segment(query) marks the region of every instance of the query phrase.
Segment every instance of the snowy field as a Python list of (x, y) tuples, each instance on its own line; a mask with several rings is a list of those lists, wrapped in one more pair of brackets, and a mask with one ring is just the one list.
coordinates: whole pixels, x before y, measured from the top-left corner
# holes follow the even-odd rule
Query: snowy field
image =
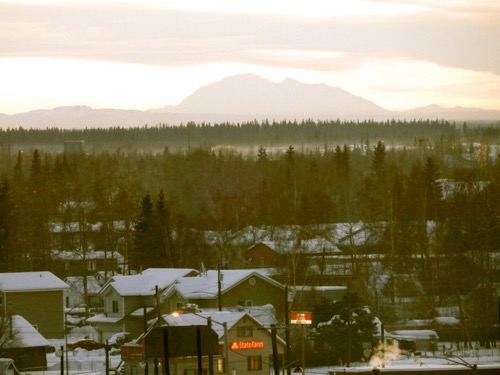
[[(498, 367), (500, 372), (500, 341), (496, 347), (489, 349), (472, 349), (452, 350), (453, 355), (446, 357), (442, 352), (430, 353), (423, 352), (417, 356), (408, 356), (388, 350), (385, 354), (385, 362), (379, 357), (373, 357), (369, 363), (352, 363), (350, 368), (341, 366), (306, 368), (305, 375), (321, 375), (351, 373), (365, 373), (373, 367), (382, 368), (382, 372), (396, 369), (401, 370), (422, 367), (431, 369), (454, 368), (464, 369), (468, 365), (477, 364), (479, 368)], [(66, 367), (66, 356), (68, 360), (69, 366), (64, 372), (71, 375), (77, 374), (92, 374), (105, 375), (105, 349), (89, 351), (78, 349), (73, 352), (69, 351), (64, 356)], [(94, 330), (90, 327), (74, 328), (67, 338), (68, 343), (87, 337), (91, 339), (98, 339)], [(38, 372), (29, 372), (30, 374), (57, 375), (61, 374), (60, 370), (61, 358), (51, 352), (48, 356), (48, 371)], [(109, 359), (110, 369), (115, 369), (120, 363), (121, 359), (118, 349), (111, 352)], [(49, 340), (55, 348), (65, 347), (66, 340)], [(446, 348), (451, 348), (452, 344), (447, 344)], [(444, 343), (440, 343), (441, 348)], [(114, 375), (114, 371), (109, 374)]]

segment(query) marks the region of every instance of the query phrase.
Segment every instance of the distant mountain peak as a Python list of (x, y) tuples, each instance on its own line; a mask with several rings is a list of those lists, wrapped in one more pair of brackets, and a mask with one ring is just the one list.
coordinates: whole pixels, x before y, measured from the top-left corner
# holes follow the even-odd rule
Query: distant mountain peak
[(237, 114), (273, 117), (308, 118), (331, 116), (335, 118), (358, 115), (386, 115), (391, 112), (384, 109), (365, 99), (353, 95), (339, 88), (321, 84), (306, 84), (290, 78), (285, 79), (279, 84), (253, 74), (243, 74), (226, 78), (222, 80), (202, 87), (176, 106), (166, 107), (169, 112), (217, 114)]
[(434, 104), (405, 111), (393, 111), (387, 110), (362, 97), (356, 96), (340, 88), (321, 83), (315, 84), (306, 84), (291, 78), (287, 78), (277, 83), (254, 74), (242, 74), (227, 77), (219, 81), (201, 87), (178, 105), (145, 111), (113, 109), (109, 108), (94, 109), (85, 105), (64, 106), (46, 110), (37, 110), (11, 115), (0, 114), (0, 128), (15, 127), (41, 128), (48, 127), (70, 128), (132, 126), (156, 125), (160, 123), (167, 123), (175, 125), (191, 121), (212, 123), (223, 122), (235, 123), (249, 121), (280, 120), (300, 120), (304, 119), (321, 120), (359, 120), (372, 119), (377, 121), (391, 119), (442, 119), (452, 121), (474, 121), (479, 120), (500, 121), (500, 111), (461, 107), (445, 108)]

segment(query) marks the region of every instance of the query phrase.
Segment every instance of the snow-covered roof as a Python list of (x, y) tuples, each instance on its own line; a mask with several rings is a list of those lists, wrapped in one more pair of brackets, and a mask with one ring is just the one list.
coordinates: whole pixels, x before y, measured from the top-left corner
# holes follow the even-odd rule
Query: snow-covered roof
[[(49, 228), (50, 232), (55, 234), (60, 233), (78, 233), (82, 231), (82, 223), (77, 221), (73, 222), (62, 222), (56, 221), (49, 224)], [(91, 223), (85, 222), (87, 223), (83, 223), (85, 231), (90, 231), (95, 232), (100, 231), (104, 224), (101, 222)], [(112, 221), (107, 224), (114, 230), (123, 231), (126, 229), (126, 225), (125, 221)]]
[[(182, 326), (203, 325), (207, 325), (208, 318), (212, 318), (212, 328), (218, 335), (219, 339), (224, 336), (224, 328), (222, 324), (226, 323), (228, 331), (239, 321), (245, 316), (251, 316), (244, 312), (214, 311), (207, 311), (194, 314), (193, 313), (173, 314), (164, 315), (162, 316), (167, 325), (172, 326)], [(254, 320), (261, 326), (261, 323), (252, 318)]]
[[(50, 342), (46, 339), (23, 317), (19, 315), (12, 315), (12, 324), (13, 340), (7, 340), (7, 343), (5, 347), (12, 347), (16, 348), (27, 347), (36, 347), (51, 346)], [(9, 332), (4, 332), (4, 334), (9, 334)], [(0, 341), (4, 341), (0, 337)]]
[[(269, 304), (259, 306), (242, 306), (228, 307), (224, 307), (224, 311), (241, 312), (245, 312), (249, 314), (263, 325), (268, 327), (272, 324), (276, 324), (279, 322), (276, 318), (276, 311), (273, 305)], [(204, 311), (209, 311), (208, 309), (204, 309)]]
[[(190, 299), (213, 299), (217, 297), (218, 293), (218, 270), (209, 270), (196, 277), (180, 277), (172, 287), (185, 298)], [(221, 270), (221, 293), (225, 293), (230, 289), (247, 279), (251, 277), (257, 277), (265, 280), (269, 283), (281, 288), (283, 288), (282, 284), (254, 270)], [(166, 294), (171, 293), (168, 290)]]
[(15, 291), (54, 290), (68, 289), (70, 287), (63, 281), (50, 272), (46, 271), (40, 271), (38, 272), (26, 272), (4, 273), (0, 273), (0, 291), (6, 292)]
[(86, 260), (105, 259), (115, 259), (120, 264), (124, 262), (124, 257), (120, 253), (115, 251), (113, 252), (109, 251), (93, 250), (84, 252), (82, 251), (65, 251), (53, 250), (51, 251), (53, 259), (64, 260), (81, 260), (85, 257)]
[(154, 295), (156, 286), (157, 286), (160, 291), (169, 286), (181, 277), (192, 278), (187, 276), (191, 274), (198, 274), (198, 270), (190, 269), (164, 268), (150, 268), (137, 275), (119, 275), (113, 276), (103, 288), (101, 294), (110, 287), (116, 290), (117, 293), (122, 296), (145, 296)]
[(121, 319), (122, 321), (123, 317), (109, 317), (104, 314), (98, 314), (94, 316), (87, 318), (86, 321), (92, 323), (109, 323), (113, 324), (118, 323)]
[(339, 248), (331, 242), (321, 237), (315, 237), (317, 238), (305, 239), (299, 241), (295, 240), (273, 241), (263, 241), (257, 242), (263, 244), (275, 251), (281, 254), (298, 253), (307, 253), (311, 254), (320, 253), (339, 253), (341, 252)]
[(395, 330), (397, 331), (393, 331), (388, 335), (390, 336), (397, 339), (434, 339), (436, 340), (440, 338), (436, 332), (437, 331), (429, 330)]
[(433, 323), (439, 325), (457, 326), (458, 325), (460, 324), (460, 320), (454, 317), (436, 317), (433, 319)]
[[(254, 315), (244, 311), (222, 311), (208, 310), (196, 313), (173, 314), (163, 315), (162, 317), (168, 326), (182, 326), (203, 325), (207, 325), (208, 319), (209, 317), (212, 321), (212, 328), (217, 334), (220, 341), (224, 336), (224, 325), (225, 323), (229, 332), (239, 321), (245, 317), (250, 319), (255, 322), (256, 325), (267, 328), (269, 325), (259, 319)], [(283, 340), (278, 337), (279, 343), (284, 344)], [(275, 324), (274, 320), (271, 324)]]
[(325, 291), (345, 291), (349, 288), (346, 286), (308, 286), (304, 285), (302, 286), (290, 286), (289, 289), (295, 291), (295, 292), (308, 291), (316, 291), (320, 292)]
[[(9, 358), (0, 358), (0, 375), (11, 374), (19, 375), (20, 373), (14, 363), (14, 360)], [(9, 370), (13, 370), (14, 371), (9, 371)]]
[(251, 226), (247, 226), (241, 230), (231, 235), (230, 242), (234, 245), (242, 245), (252, 243), (260, 242), (269, 240), (270, 234), (268, 230), (262, 229), (255, 227)]

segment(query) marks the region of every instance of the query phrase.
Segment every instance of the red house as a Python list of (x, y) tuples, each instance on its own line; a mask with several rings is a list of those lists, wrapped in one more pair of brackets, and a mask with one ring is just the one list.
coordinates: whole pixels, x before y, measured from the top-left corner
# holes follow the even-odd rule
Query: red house
[(245, 264), (245, 268), (266, 268), (281, 267), (286, 265), (287, 260), (287, 256), (283, 253), (278, 250), (274, 242), (259, 242), (248, 249), (244, 254)]

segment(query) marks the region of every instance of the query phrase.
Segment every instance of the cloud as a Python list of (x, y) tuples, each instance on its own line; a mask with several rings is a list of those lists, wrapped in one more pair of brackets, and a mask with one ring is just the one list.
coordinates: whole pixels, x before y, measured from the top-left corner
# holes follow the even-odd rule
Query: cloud
[[(2, 5), (1, 28), (8, 31), (0, 36), (0, 42), (3, 47), (0, 56), (20, 56), (61, 57), (167, 66), (202, 64), (224, 61), (267, 65), (272, 61), (265, 54), (249, 56), (248, 50), (272, 51), (277, 50), (309, 50), (326, 54), (342, 52), (371, 57), (375, 55), (380, 56), (413, 58), (455, 67), (500, 73), (500, 49), (494, 48), (500, 36), (500, 23), (493, 15), (467, 19), (448, 17), (432, 12), (392, 16), (328, 18), (265, 15), (191, 12), (160, 8), (142, 7), (135, 5), (120, 6), (89, 4), (65, 5), (35, 6)], [(308, 60), (303, 59), (305, 69), (309, 63), (313, 69), (322, 67), (317, 56), (310, 56)], [(418, 5), (430, 2), (411, 2)], [(283, 64), (291, 60), (284, 59)]]
[[(203, 84), (213, 82), (231, 74), (254, 73), (275, 80), (291, 77), (309, 83), (324, 82), (369, 98), (379, 105), (408, 107), (409, 100), (415, 100), (414, 105), (425, 105), (439, 99), (441, 104), (470, 103), (499, 108), (500, 49), (496, 47), (500, 38), (500, 4), (493, 0), (448, 2), (425, 0), (396, 0), (333, 2), (328, 0), (235, 2), (227, 0), (201, 1), (72, 1), (0, 1), (0, 67), (10, 67), (9, 77), (0, 76), (0, 89), (6, 96), (11, 79), (20, 83), (30, 99), (37, 98), (50, 77), (51, 93), (46, 96), (55, 100), (65, 92), (65, 103), (70, 100), (68, 81), (80, 89), (71, 99), (89, 105), (100, 99), (103, 105), (113, 105), (109, 97), (116, 97), (116, 103), (145, 107), (147, 97), (151, 106), (174, 104)], [(18, 97), (20, 105), (22, 101), (21, 89), (12, 86), (10, 98)], [(122, 87), (122, 92), (113, 93), (112, 87)], [(131, 95), (131, 87), (143, 95)]]

